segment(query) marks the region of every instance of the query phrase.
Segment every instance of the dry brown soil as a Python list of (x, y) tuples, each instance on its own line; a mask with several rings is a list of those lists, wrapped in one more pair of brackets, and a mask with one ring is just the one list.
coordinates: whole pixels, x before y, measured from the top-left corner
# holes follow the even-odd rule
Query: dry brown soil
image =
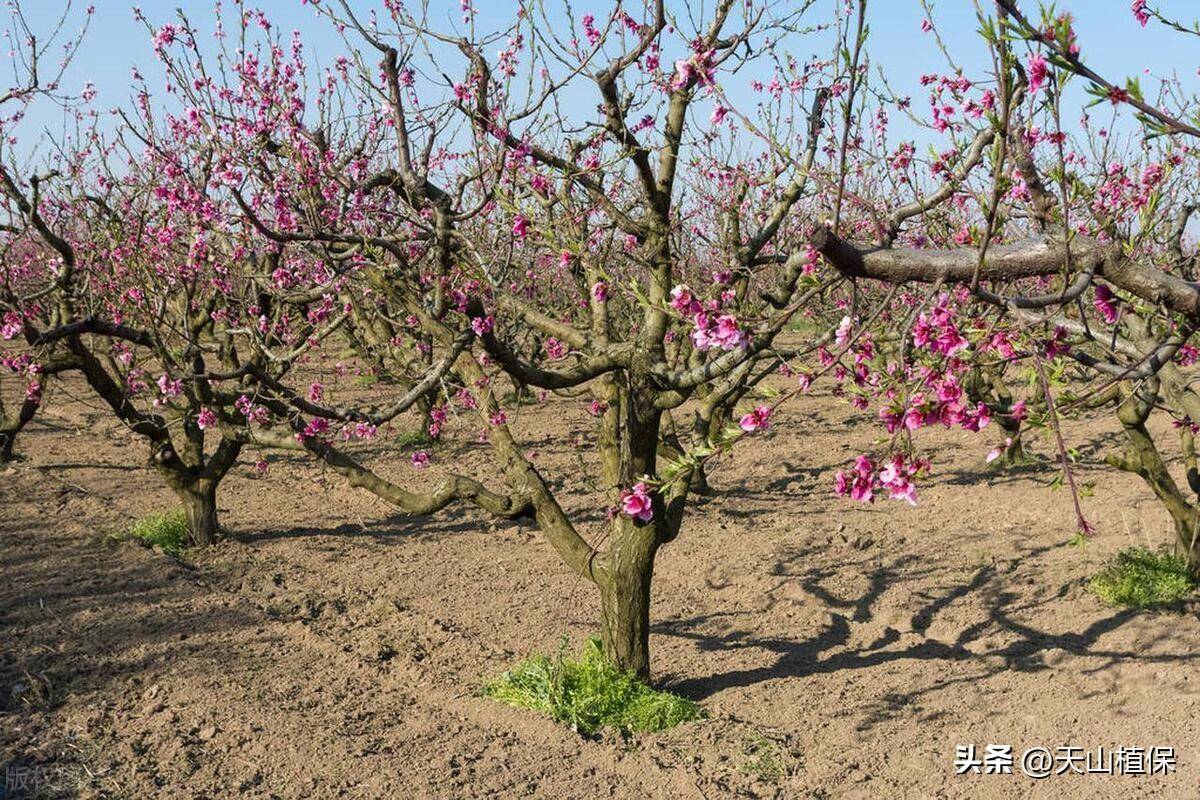
[[(479, 694), (481, 683), (533, 651), (554, 651), (565, 633), (576, 643), (593, 631), (597, 599), (531, 529), (455, 508), (428, 520), (408, 520), (301, 458), (274, 458), (265, 478), (244, 465), (224, 486), (220, 507), (233, 539), (182, 562), (111, 534), (175, 501), (146, 466), (144, 445), (71, 387), (60, 388), (18, 445), (27, 458), (0, 473), (0, 760), (39, 781), (50, 796), (225, 797), (836, 797), (840, 798), (1195, 797), (1200, 783), (1200, 678), (1194, 669), (1200, 628), (1196, 605), (1167, 613), (1107, 609), (1086, 590), (1087, 577), (1122, 546), (1167, 541), (1166, 515), (1136, 478), (1097, 466), (1100, 453), (1118, 443), (1115, 420), (1104, 415), (1067, 425), (1068, 439), (1082, 451), (1081, 479), (1095, 484), (1084, 508), (1098, 530), (1086, 548), (1068, 544), (1074, 526), (1067, 494), (1047, 488), (1056, 471), (1045, 464), (1006, 474), (983, 468), (982, 455), (997, 436), (937, 432), (920, 440), (934, 452), (935, 474), (916, 509), (894, 501), (855, 506), (831, 496), (832, 475), (880, 431), (822, 394), (795, 402), (770, 431), (737, 449), (713, 477), (720, 498), (695, 507), (680, 538), (659, 555), (654, 594), (653, 669), (660, 684), (703, 702), (711, 719), (658, 734), (587, 739), (531, 712), (501, 706)], [(1174, 746), (1179, 770), (1169, 777), (954, 775), (956, 744), (1057, 747)], [(603, 529), (594, 495), (576, 477), (595, 470), (567, 441), (590, 430), (581, 402), (521, 408), (515, 422), (547, 474), (568, 474), (563, 501), (593, 536)], [(383, 473), (408, 482), (431, 479), (407, 466), (407, 452), (381, 441), (367, 456)], [(487, 477), (486, 451), (463, 437), (434, 459)], [(1032, 450), (1045, 459), (1050, 443), (1035, 440)]]

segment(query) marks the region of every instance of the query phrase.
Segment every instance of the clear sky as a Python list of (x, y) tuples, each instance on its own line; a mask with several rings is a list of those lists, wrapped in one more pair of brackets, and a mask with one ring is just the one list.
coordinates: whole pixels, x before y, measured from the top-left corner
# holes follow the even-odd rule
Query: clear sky
[[(1133, 21), (1129, 0), (1058, 0), (1057, 9), (1075, 14), (1077, 32), (1085, 57), (1100, 73), (1115, 79), (1140, 75), (1147, 70), (1157, 74), (1178, 73), (1191, 90), (1200, 89), (1200, 38), (1172, 33), (1153, 21), (1145, 30)], [(103, 110), (124, 104), (130, 93), (130, 69), (136, 64), (149, 79), (159, 75), (148, 34), (134, 19), (130, 0), (94, 0), (95, 13), (91, 31), (65, 82), (67, 90), (80, 88), (90, 79), (99, 91), (94, 106)], [(946, 70), (932, 36), (921, 31), (920, 22), (927, 15), (919, 0), (874, 0), (870, 4), (870, 51), (875, 67), (884, 71), (896, 92), (913, 95), (915, 108), (923, 111), (925, 94), (918, 83), (921, 73)], [(951, 51), (968, 73), (980, 74), (985, 51), (976, 34), (977, 22), (973, 0), (931, 0), (932, 16)], [(310, 55), (320, 63), (342, 52), (341, 41), (325, 22), (299, 0), (263, 0), (259, 4), (282, 29), (300, 29)], [(179, 7), (203, 30), (211, 29), (213, 0), (144, 0), (138, 4), (153, 22), (169, 21)], [(26, 15), (35, 29), (51, 27), (62, 9), (62, 0), (24, 0)], [(498, 24), (513, 14), (512, 0), (476, 0), (481, 29)], [(1157, 5), (1189, 24), (1200, 15), (1200, 5), (1193, 0), (1162, 0)], [(48, 108), (34, 109), (27, 125), (54, 131), (61, 128), (61, 115)], [(814, 37), (791, 48), (795, 56), (828, 55), (828, 38)], [(432, 8), (441, 8), (447, 26), (459, 21), (459, 0), (431, 0)], [(583, 1), (572, 4), (578, 19), (590, 10), (611, 9), (611, 4)], [(829, 0), (820, 0), (812, 13), (814, 21), (828, 18)], [(380, 0), (352, 0), (355, 7), (365, 10), (382, 6)], [(1029, 15), (1037, 15), (1035, 0), (1024, 0), (1022, 6)], [(74, 17), (81, 20), (84, 3), (74, 0)], [(0, 21), (7, 23), (6, 10), (0, 12)], [(232, 12), (232, 4), (225, 0), (226, 14)], [(737, 93), (739, 87), (727, 86), (727, 91)], [(901, 126), (895, 134), (909, 135)], [(162, 82), (150, 80), (152, 89)], [(684, 0), (668, 0), (669, 6)]]

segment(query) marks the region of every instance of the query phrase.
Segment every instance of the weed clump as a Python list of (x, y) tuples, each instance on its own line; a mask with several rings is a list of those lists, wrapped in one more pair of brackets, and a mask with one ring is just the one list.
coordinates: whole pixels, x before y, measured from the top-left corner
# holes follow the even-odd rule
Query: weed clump
[(1157, 552), (1138, 546), (1122, 550), (1102, 571), (1092, 578), (1089, 584), (1091, 591), (1108, 605), (1144, 608), (1173, 604), (1186, 599), (1193, 595), (1200, 584), (1188, 571), (1186, 560), (1165, 550)]
[(188, 532), (186, 516), (184, 510), (179, 509), (141, 518), (128, 529), (128, 534), (153, 546), (158, 546), (166, 553), (173, 556), (181, 555), (186, 541)]
[(654, 689), (612, 666), (604, 654), (599, 639), (591, 638), (584, 643), (578, 658), (568, 654), (566, 639), (555, 658), (534, 655), (484, 687), (485, 694), (508, 705), (539, 711), (587, 736), (606, 726), (624, 733), (657, 731), (704, 717), (704, 710), (695, 702), (671, 693)]

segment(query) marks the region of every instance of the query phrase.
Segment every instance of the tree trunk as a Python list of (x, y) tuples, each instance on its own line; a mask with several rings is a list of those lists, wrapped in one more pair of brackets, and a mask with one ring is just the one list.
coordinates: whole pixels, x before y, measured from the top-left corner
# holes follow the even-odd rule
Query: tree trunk
[(2, 401), (0, 404), (0, 433), (0, 463), (11, 461), (14, 457), (14, 451), (15, 441), (18, 435), (33, 418), (40, 405), (40, 401), (36, 399), (27, 399), (23, 402), (16, 418), (9, 418), (5, 412)]
[(689, 489), (690, 493), (703, 497), (711, 497), (716, 495), (716, 491), (712, 487), (708, 481), (707, 474), (707, 470), (702, 462), (695, 468)]
[(618, 669), (634, 673), (639, 679), (647, 680), (650, 675), (649, 642), (651, 587), (654, 557), (657, 549), (657, 520), (639, 526), (630, 519), (614, 520), (615, 543), (607, 556), (599, 581), (602, 618), (602, 640), (605, 654)]
[(1158, 385), (1156, 381), (1141, 389), (1142, 395), (1131, 393), (1118, 408), (1117, 415), (1123, 426), (1127, 439), (1126, 453), (1110, 455), (1107, 460), (1110, 464), (1139, 475), (1153, 491), (1171, 516), (1175, 530), (1174, 551), (1186, 559), (1191, 573), (1200, 578), (1200, 514), (1179, 489), (1144, 423), (1153, 407), (1152, 403), (1157, 397)]
[(201, 547), (210, 545), (216, 542), (220, 532), (216, 500), (216, 484), (202, 485), (189, 488), (178, 492), (183, 499), (188, 528), (188, 545)]
[(1006, 434), (1006, 438), (1011, 439), (1011, 443), (1005, 448), (1000, 460), (1003, 466), (1013, 466), (1027, 463), (1028, 459), (1023, 447), (1021, 435), (1021, 424), (1017, 421), (1001, 417), (998, 422)]

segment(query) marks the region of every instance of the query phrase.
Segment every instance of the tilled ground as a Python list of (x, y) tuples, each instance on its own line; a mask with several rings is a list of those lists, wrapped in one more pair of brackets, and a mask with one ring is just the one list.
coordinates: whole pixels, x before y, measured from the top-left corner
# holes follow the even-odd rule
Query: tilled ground
[[(78, 413), (53, 404), (18, 444), (28, 458), (0, 472), (0, 754), (14, 779), (40, 784), (45, 794), (133, 797), (782, 797), (1188, 797), (1200, 786), (1200, 682), (1195, 663), (1200, 627), (1196, 607), (1157, 613), (1107, 609), (1086, 591), (1086, 579), (1121, 546), (1167, 541), (1166, 517), (1136, 478), (1087, 464), (1116, 443), (1115, 422), (1102, 416), (1067, 427), (1084, 458), (1078, 476), (1095, 490), (1083, 503), (1098, 532), (1085, 548), (1067, 544), (1074, 526), (1068, 495), (1048, 488), (1055, 470), (1044, 464), (1000, 474), (981, 465), (995, 435), (929, 434), (936, 470), (916, 509), (890, 500), (860, 507), (831, 496), (832, 474), (879, 433), (830, 397), (802, 399), (767, 433), (735, 450), (713, 477), (720, 497), (695, 507), (680, 538), (659, 555), (654, 596), (653, 668), (661, 684), (703, 702), (712, 718), (656, 735), (586, 739), (550, 721), (479, 696), (480, 684), (532, 651), (555, 651), (565, 634), (576, 644), (594, 629), (595, 593), (561, 564), (533, 530), (457, 508), (416, 522), (391, 516), (387, 507), (299, 458), (276, 458), (263, 478), (245, 466), (223, 489), (220, 509), (235, 538), (181, 562), (109, 534), (175, 502), (147, 467), (143, 445), (98, 411)], [(1032, 747), (1174, 746), (1178, 772), (1167, 777), (1054, 776), (1038, 781), (1019, 775), (954, 775), (956, 745)], [(578, 403), (522, 408), (517, 420), (545, 472), (566, 475), (565, 504), (593, 535), (603, 524), (586, 476), (594, 466), (568, 443), (589, 429)], [(368, 457), (380, 471), (407, 482), (430, 479), (407, 466), (407, 452), (381, 442)], [(487, 477), (483, 447), (463, 441), (434, 458)]]

